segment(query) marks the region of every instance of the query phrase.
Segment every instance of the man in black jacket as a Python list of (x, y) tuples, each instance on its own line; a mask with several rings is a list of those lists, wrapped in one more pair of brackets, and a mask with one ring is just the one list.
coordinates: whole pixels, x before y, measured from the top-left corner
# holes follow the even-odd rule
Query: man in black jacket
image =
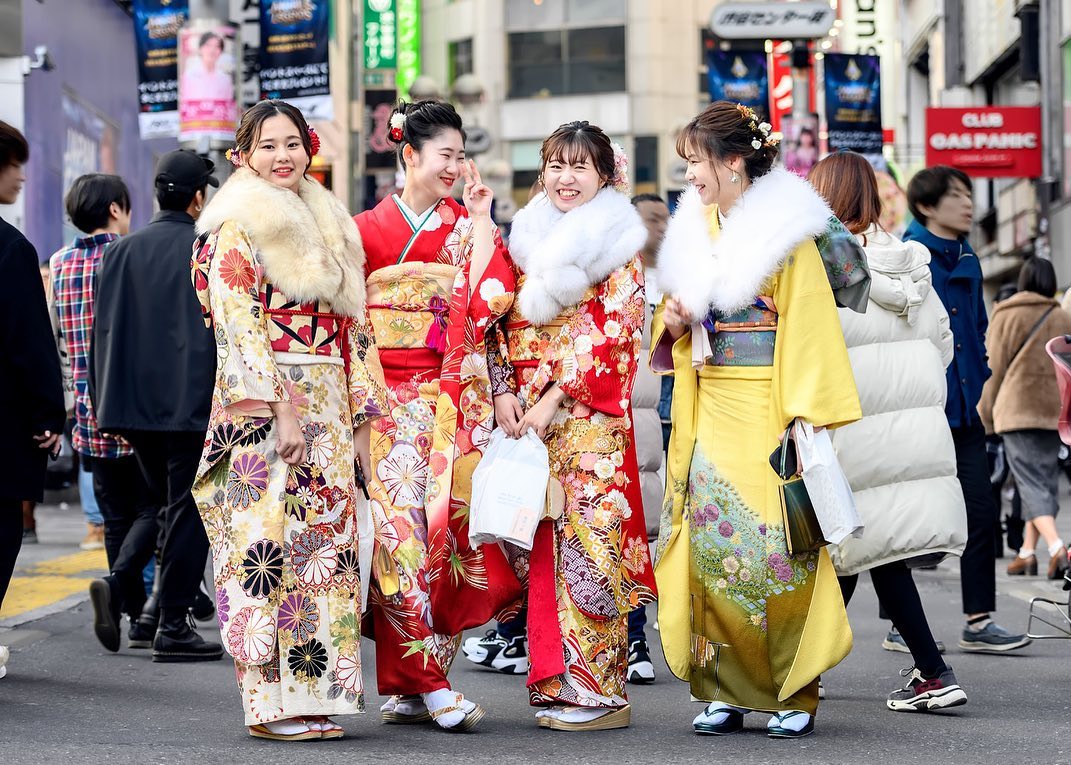
[[(35, 249), (19, 231), (0, 219), (0, 282), (5, 292), (0, 304), (0, 335), (4, 348), (0, 358), (0, 400), (7, 403), (4, 436), (0, 441), (0, 606), (6, 594), (22, 542), (22, 501), (42, 501), (48, 454), (56, 453), (66, 417), (59, 361)], [(0, 204), (14, 204), (25, 179), (22, 168), (29, 156), (28, 143), (17, 129), (0, 120)], [(7, 648), (0, 645), (0, 678), (6, 674)]]
[(207, 185), (217, 186), (211, 162), (188, 150), (176, 150), (164, 156), (157, 166), (156, 197), (161, 209), (147, 227), (112, 244), (98, 273), (91, 381), (93, 400), (101, 430), (121, 435), (132, 445), (143, 472), (165, 511), (159, 587), (160, 622), (153, 644), (153, 662), (213, 660), (222, 657), (221, 645), (204, 641), (189, 625), (188, 613), (197, 595), (209, 545), (191, 491), (207, 428), (215, 371), (215, 350), (212, 335), (203, 322), (191, 280), (190, 264), (195, 237), (195, 220), (205, 204)]

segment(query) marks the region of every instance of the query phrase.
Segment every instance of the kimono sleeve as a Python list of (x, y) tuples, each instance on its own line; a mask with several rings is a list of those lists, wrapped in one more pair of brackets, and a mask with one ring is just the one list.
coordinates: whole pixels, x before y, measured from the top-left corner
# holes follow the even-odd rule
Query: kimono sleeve
[(349, 361), (347, 380), (349, 404), (353, 429), (358, 428), (373, 419), (383, 416), (387, 407), (387, 397), (383, 371), (380, 362), (372, 328), (367, 323), (355, 321), (348, 325), (346, 341)]
[[(476, 328), (482, 332), (488, 332), (494, 323), (508, 312), (513, 302), (516, 285), (516, 278), (512, 262), (500, 234), (496, 229), (494, 233), (495, 250), (483, 274), (474, 289), (469, 301), (468, 314), (475, 322)], [(470, 262), (465, 268), (471, 268)]]
[(533, 380), (533, 389), (540, 390), (556, 381), (564, 393), (596, 410), (611, 416), (623, 416), (628, 412), (637, 370), (645, 315), (645, 304), (642, 278), (634, 261), (612, 273), (595, 291), (595, 296), (579, 307), (556, 337), (552, 351), (544, 355), (544, 361)]
[(860, 419), (862, 414), (853, 374), (834, 297), (819, 252), (811, 240), (798, 247), (787, 259), (784, 267), (778, 276), (774, 296), (778, 317), (774, 362), (775, 389), (779, 391), (780, 433), (796, 418), (801, 418), (815, 426), (836, 427)]
[(250, 240), (239, 227), (231, 223), (225, 223), (218, 233), (208, 275), (208, 290), (217, 351), (217, 372), (216, 395), (223, 407), (237, 409), (239, 414), (254, 416), (272, 416), (269, 403), (289, 401), (283, 376), (274, 359), (260, 295), (261, 275)]

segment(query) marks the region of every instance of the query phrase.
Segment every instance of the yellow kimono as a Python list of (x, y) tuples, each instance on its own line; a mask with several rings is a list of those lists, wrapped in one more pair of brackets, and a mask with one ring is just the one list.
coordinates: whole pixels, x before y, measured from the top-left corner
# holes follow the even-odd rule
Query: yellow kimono
[[(654, 317), (652, 367), (675, 374), (667, 486), (655, 573), (660, 594), (659, 623), (667, 662), (676, 676), (690, 680), (693, 696), (753, 710), (816, 712), (818, 676), (841, 661), (851, 649), (851, 635), (837, 581), (827, 551), (789, 556), (781, 517), (778, 476), (768, 463), (781, 435), (796, 417), (818, 426), (835, 427), (862, 417), (833, 295), (822, 259), (809, 230), (778, 254), (778, 241), (766, 243), (760, 255), (717, 247), (722, 232), (716, 211), (703, 207), (694, 193), (680, 205), (677, 217), (691, 216), (690, 226), (668, 234), (660, 259), (663, 273), (688, 261), (691, 281), (704, 276), (696, 258), (710, 258), (710, 246), (733, 272), (729, 278), (712, 280), (713, 310), (674, 343), (664, 329), (661, 307)], [(726, 299), (735, 310), (717, 310), (719, 286), (738, 277), (765, 257), (769, 269), (754, 273), (752, 299), (739, 309), (739, 294)], [(741, 239), (750, 210), (733, 211), (734, 240)], [(693, 352), (693, 333), (708, 333), (709, 346), (701, 353)], [(696, 242), (696, 220), (701, 214), (704, 223), (703, 242)], [(712, 304), (692, 291), (690, 306)], [(825, 224), (814, 209), (814, 231)]]

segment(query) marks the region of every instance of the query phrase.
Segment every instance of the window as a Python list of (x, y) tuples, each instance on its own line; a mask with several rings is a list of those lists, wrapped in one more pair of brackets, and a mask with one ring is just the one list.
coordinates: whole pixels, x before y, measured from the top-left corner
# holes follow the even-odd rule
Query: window
[(473, 43), (472, 38), (451, 42), (448, 46), (449, 68), (449, 83), (453, 82), (460, 76), (472, 73), (474, 68), (473, 57)]
[(598, 27), (535, 32), (517, 32), (509, 34), (509, 98), (516, 98), (624, 91), (626, 87), (625, 62), (625, 27)]
[(627, 0), (542, 0), (538, 3), (531, 0), (507, 0), (506, 15), (506, 23), (508, 31), (558, 30), (564, 27), (596, 24), (625, 23), (627, 11)]

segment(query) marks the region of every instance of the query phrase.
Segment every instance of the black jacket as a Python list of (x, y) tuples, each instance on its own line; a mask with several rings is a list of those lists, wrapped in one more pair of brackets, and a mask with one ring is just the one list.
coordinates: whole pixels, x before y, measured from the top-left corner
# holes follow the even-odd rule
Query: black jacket
[(46, 431), (62, 432), (66, 418), (58, 353), (50, 319), (36, 251), (19, 231), (0, 219), (0, 287), (4, 292), (0, 305), (0, 333), (3, 339), (0, 354), (0, 401), (6, 402), (5, 427), (0, 443), (0, 498), (39, 501), (43, 498), (47, 452), (39, 448), (32, 438)]
[(117, 241), (106, 250), (97, 276), (94, 331), (90, 362), (90, 392), (101, 431), (118, 434), (134, 430), (185, 432), (206, 431), (214, 383), (215, 355), (213, 336), (203, 321), (191, 278), (191, 257), (196, 236), (194, 220), (184, 212), (162, 211), (144, 228)]

